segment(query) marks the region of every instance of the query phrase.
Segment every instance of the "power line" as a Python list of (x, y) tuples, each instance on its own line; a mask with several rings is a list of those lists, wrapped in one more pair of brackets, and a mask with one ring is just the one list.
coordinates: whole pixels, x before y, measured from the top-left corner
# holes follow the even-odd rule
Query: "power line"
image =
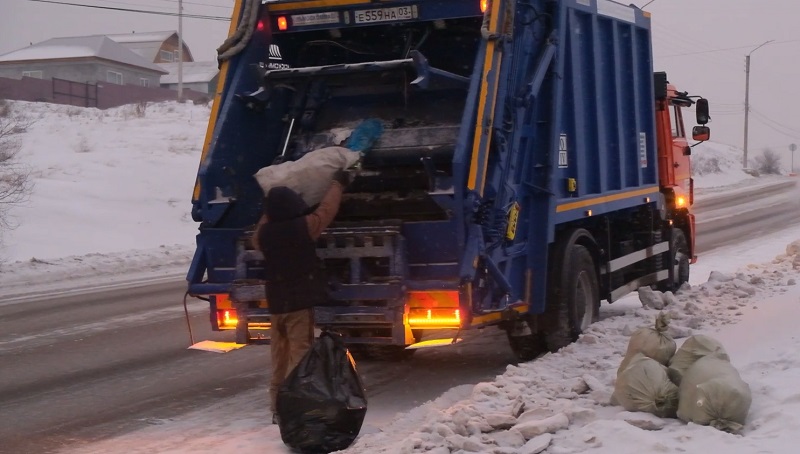
[[(162, 8), (166, 8), (165, 6), (144, 4), (138, 4), (130, 3), (122, 1), (106, 0), (102, 0), (102, 3), (107, 4), (111, 4), (126, 5), (142, 7)], [(168, 11), (163, 11), (166, 12)]]
[[(712, 47), (705, 42), (697, 42), (697, 40), (688, 40), (685, 36), (675, 32), (667, 26), (661, 24), (661, 22), (653, 21), (653, 32), (654, 36), (663, 35), (668, 39), (661, 39), (654, 43), (655, 47), (665, 47), (667, 52), (663, 52), (668, 56), (690, 54), (699, 47)], [(719, 64), (732, 68), (740, 69), (741, 63), (739, 59), (735, 59), (728, 55), (718, 55), (715, 54), (707, 56), (706, 63), (708, 63), (710, 59)], [(662, 54), (656, 54), (656, 58), (662, 58)], [(672, 54), (668, 53), (671, 49)]]
[[(745, 49), (749, 49), (757, 45), (753, 44), (751, 45), (742, 46), (736, 47), (726, 48), (714, 49), (703, 51), (699, 51), (687, 53), (662, 56), (660, 58), (665, 58), (682, 56), (703, 54), (726, 51)], [(789, 43), (800, 42), (800, 40), (788, 40), (784, 41), (778, 41), (771, 43), (772, 45), (779, 44)]]
[[(192, 5), (205, 6), (209, 7), (224, 8), (230, 10), (231, 6), (220, 5), (201, 3), (194, 2), (188, 1), (183, 1), (183, 4), (188, 4)], [(159, 0), (162, 1), (173, 3), (178, 3), (178, 0)]]
[(799, 134), (800, 134), (800, 131), (796, 130), (792, 127), (788, 126), (777, 121), (772, 119), (762, 112), (759, 111), (752, 107), (752, 104), (751, 106), (751, 110), (755, 113), (760, 115), (776, 125)]
[(751, 105), (751, 111), (756, 117), (760, 119), (761, 123), (766, 125), (777, 131), (782, 133), (791, 137), (795, 137), (800, 136), (800, 131), (771, 119), (771, 118), (755, 109), (754, 110)]
[(786, 137), (789, 137), (796, 140), (800, 137), (800, 133), (798, 133), (791, 131), (787, 131), (775, 126), (775, 125), (766, 120), (765, 118), (755, 113), (755, 120), (764, 126)]
[(799, 140), (800, 138), (800, 134), (791, 134), (784, 131), (782, 131), (775, 127), (767, 123), (760, 118), (761, 117), (756, 116), (756, 120), (758, 121), (764, 126), (786, 137), (793, 138), (791, 139)]
[(744, 112), (742, 111), (726, 111), (722, 112), (716, 111), (712, 111), (711, 114), (712, 119), (718, 117), (728, 116), (729, 117), (740, 117), (742, 116)]
[[(179, 16), (178, 12), (168, 12), (145, 10), (122, 8), (106, 6), (92, 5), (74, 3), (49, 0), (30, 0), (28, 1), (54, 4), (90, 8), (117, 11), (169, 16), (175, 17)], [(230, 21), (229, 17), (192, 14), (184, 14), (186, 13), (179, 15), (186, 18), (213, 20), (224, 21)]]

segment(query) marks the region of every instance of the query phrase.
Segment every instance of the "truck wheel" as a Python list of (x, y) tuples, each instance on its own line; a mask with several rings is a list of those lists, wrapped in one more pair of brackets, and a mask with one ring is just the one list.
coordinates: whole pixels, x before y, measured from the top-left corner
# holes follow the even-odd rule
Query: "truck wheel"
[(673, 269), (673, 278), (661, 282), (657, 288), (663, 292), (669, 291), (676, 292), (683, 284), (689, 280), (690, 268), (689, 264), (690, 260), (688, 245), (686, 238), (682, 230), (677, 228), (673, 228), (671, 234), (670, 252), (669, 252)]
[(574, 244), (568, 246), (554, 279), (550, 280), (551, 285), (545, 319), (547, 323), (544, 331), (547, 348), (551, 351), (555, 351), (575, 341), (582, 332), (599, 319), (599, 287), (597, 275), (592, 256), (588, 249), (581, 245)]
[[(541, 354), (546, 351), (546, 346), (540, 333), (530, 332), (529, 334), (515, 335), (513, 326), (506, 328), (507, 337), (512, 350), (519, 360), (523, 362), (531, 361), (536, 358)], [(522, 323), (530, 325), (527, 320), (519, 320), (514, 323)]]

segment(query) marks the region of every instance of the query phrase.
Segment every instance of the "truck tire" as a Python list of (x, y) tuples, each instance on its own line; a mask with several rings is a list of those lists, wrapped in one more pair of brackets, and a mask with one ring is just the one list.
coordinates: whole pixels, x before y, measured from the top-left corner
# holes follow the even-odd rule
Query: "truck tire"
[(600, 300), (598, 279), (593, 257), (585, 246), (568, 242), (565, 248), (555, 275), (549, 282), (551, 287), (549, 294), (545, 316), (546, 325), (543, 330), (545, 342), (548, 349), (554, 352), (577, 340), (578, 336), (592, 323), (598, 321)]
[(690, 273), (690, 258), (687, 240), (682, 230), (677, 228), (673, 228), (671, 234), (671, 238), (669, 254), (670, 259), (669, 262), (673, 268), (673, 278), (663, 281), (658, 285), (657, 289), (663, 292), (670, 291), (675, 292), (686, 282), (688, 282)]
[[(546, 346), (542, 337), (539, 333), (533, 332), (529, 334), (518, 335), (514, 335), (514, 330), (512, 326), (505, 329), (510, 346), (513, 352), (517, 357), (519, 361), (524, 362), (530, 361), (536, 358), (546, 351)], [(525, 319), (515, 321), (515, 323), (522, 323), (527, 324), (529, 328), (532, 324)]]

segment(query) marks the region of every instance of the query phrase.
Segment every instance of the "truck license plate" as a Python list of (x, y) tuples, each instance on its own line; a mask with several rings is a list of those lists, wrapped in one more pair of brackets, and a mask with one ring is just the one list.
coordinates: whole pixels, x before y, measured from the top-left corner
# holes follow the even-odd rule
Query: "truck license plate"
[(374, 9), (354, 11), (354, 21), (356, 24), (371, 23), (417, 19), (417, 11), (416, 4), (412, 6), (406, 6)]

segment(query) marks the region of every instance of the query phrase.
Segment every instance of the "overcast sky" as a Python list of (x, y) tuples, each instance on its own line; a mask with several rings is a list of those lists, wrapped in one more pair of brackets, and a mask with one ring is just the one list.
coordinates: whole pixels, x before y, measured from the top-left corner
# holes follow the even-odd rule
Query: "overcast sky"
[[(764, 41), (775, 40), (751, 55), (749, 151), (751, 157), (769, 147), (784, 154), (786, 167), (790, 162), (789, 143), (800, 143), (800, 55), (800, 32), (798, 26), (800, 0), (656, 0), (645, 8), (653, 14), (655, 69), (667, 71), (670, 81), (693, 94), (701, 94), (710, 99), (712, 119), (712, 140), (743, 147), (745, 76), (745, 56)], [(81, 35), (176, 30), (178, 21), (176, 17), (103, 10), (32, 2), (28, 0), (0, 0), (0, 55), (52, 37)], [(214, 60), (216, 47), (227, 37), (228, 21), (185, 18), (184, 23), (184, 39), (196, 60)], [(178, 0), (55, 0), (108, 7), (171, 12), (177, 12)], [(185, 14), (229, 17), (234, 0), (184, 0)], [(795, 166), (800, 169), (800, 149), (795, 154)], [(638, 5), (644, 5), (649, 0), (631, 0)]]

